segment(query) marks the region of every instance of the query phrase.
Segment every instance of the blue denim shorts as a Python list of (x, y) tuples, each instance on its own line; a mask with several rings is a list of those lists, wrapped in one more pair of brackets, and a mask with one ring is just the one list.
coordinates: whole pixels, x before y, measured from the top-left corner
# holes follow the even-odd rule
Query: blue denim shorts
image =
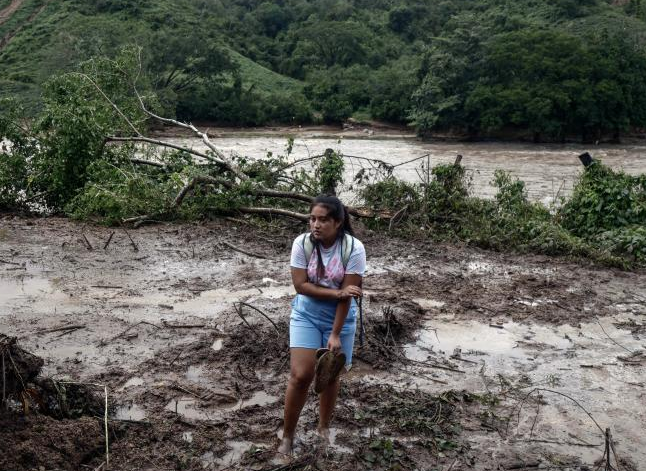
[[(305, 348), (312, 349), (325, 348), (331, 333), (336, 313), (337, 301), (318, 300), (308, 296), (297, 294), (292, 303), (292, 310), (290, 320), (290, 348)], [(357, 309), (356, 302), (353, 300), (340, 334), (342, 350), (346, 357), (346, 369), (352, 365), (352, 356), (356, 327), (356, 313)]]

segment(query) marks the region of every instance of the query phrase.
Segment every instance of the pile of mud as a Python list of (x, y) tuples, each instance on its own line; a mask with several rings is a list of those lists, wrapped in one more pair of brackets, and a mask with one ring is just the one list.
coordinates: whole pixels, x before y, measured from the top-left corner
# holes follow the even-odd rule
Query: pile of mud
[(105, 451), (105, 436), (101, 419), (105, 412), (103, 402), (88, 385), (59, 382), (49, 378), (40, 378), (39, 374), (44, 363), (42, 359), (21, 348), (15, 338), (0, 334), (0, 363), (2, 370), (2, 394), (0, 408), (0, 441), (3, 445), (3, 451), (0, 455), (0, 469), (14, 470), (23, 469), (37, 469), (42, 466), (46, 469), (77, 469)]
[(1, 405), (4, 406), (8, 398), (14, 396), (18, 396), (25, 390), (25, 384), (31, 382), (39, 373), (44, 363), (42, 359), (26, 351), (17, 345), (17, 339), (0, 333), (0, 353), (2, 373), (2, 392)]
[(57, 420), (47, 416), (36, 414), (25, 415), (21, 413), (0, 411), (0, 441), (3, 451), (0, 455), (0, 470), (27, 470), (35, 469), (74, 470), (83, 469), (81, 465), (89, 463), (97, 457), (103, 456), (105, 449), (105, 439), (101, 422), (95, 418), (85, 417), (74, 420), (69, 419)]

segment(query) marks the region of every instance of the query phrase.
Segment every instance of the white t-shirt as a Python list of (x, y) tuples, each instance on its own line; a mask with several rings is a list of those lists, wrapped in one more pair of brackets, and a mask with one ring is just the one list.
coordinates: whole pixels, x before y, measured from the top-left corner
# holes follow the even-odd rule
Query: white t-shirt
[(341, 254), (343, 239), (338, 239), (330, 248), (325, 248), (320, 244), (321, 253), (321, 257), (325, 266), (325, 276), (319, 279), (316, 274), (317, 264), (318, 260), (315, 247), (309, 261), (306, 260), (305, 253), (303, 246), (303, 240), (308, 234), (301, 234), (294, 241), (292, 246), (290, 266), (295, 268), (306, 269), (308, 272), (308, 281), (325, 287), (338, 289), (342, 285), (344, 274), (355, 274), (363, 276), (366, 268), (366, 255), (364, 246), (358, 239), (354, 238), (354, 245), (348, 261), (347, 268), (343, 269)]

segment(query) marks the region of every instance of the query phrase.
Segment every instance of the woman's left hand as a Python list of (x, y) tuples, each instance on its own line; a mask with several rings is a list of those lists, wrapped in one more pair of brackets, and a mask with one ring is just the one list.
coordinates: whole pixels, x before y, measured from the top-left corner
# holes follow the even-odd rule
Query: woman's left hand
[(340, 336), (337, 334), (332, 333), (330, 336), (327, 344), (327, 348), (331, 351), (335, 353), (341, 350), (341, 345)]

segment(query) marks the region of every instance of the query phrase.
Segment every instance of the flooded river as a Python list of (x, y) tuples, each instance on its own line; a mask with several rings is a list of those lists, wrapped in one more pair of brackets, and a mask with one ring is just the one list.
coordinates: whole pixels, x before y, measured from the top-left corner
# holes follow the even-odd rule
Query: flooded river
[[(462, 162), (472, 180), (472, 194), (491, 198), (496, 193), (491, 184), (495, 170), (505, 169), (525, 182), (530, 198), (548, 204), (556, 198), (569, 195), (582, 166), (577, 157), (587, 151), (615, 169), (621, 169), (631, 174), (646, 173), (646, 143), (625, 145), (606, 145), (499, 143), (422, 142), (412, 135), (400, 134), (395, 135), (365, 134), (365, 138), (356, 133), (349, 135), (327, 131), (314, 132), (301, 132), (294, 135), (294, 145), (290, 159), (299, 159), (321, 154), (329, 147), (348, 156), (355, 156), (381, 160), (390, 164), (397, 165), (394, 174), (403, 179), (414, 182), (420, 182), (418, 171), (424, 159), (406, 163), (412, 159), (428, 155), (431, 166), (443, 163), (452, 163), (458, 154), (463, 156)], [(223, 132), (211, 139), (226, 154), (235, 153), (254, 158), (262, 158), (271, 152), (275, 155), (284, 155), (288, 135)], [(361, 166), (369, 165), (364, 161), (347, 157), (346, 163), (346, 183), (350, 182)], [(173, 143), (203, 150), (207, 149), (200, 140), (191, 138), (170, 138)], [(345, 190), (345, 200), (352, 200), (352, 192)]]

